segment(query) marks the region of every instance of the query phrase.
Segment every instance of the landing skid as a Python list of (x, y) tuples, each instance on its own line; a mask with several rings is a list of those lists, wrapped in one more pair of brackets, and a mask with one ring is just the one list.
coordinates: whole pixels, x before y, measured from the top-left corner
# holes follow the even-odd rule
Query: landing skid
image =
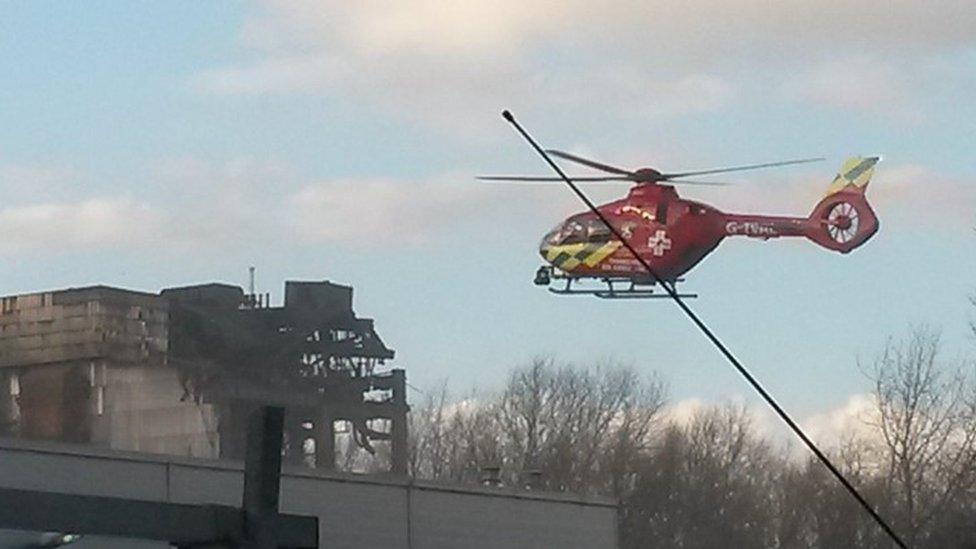
[[(625, 277), (575, 277), (556, 271), (551, 267), (543, 266), (537, 271), (535, 281), (537, 285), (549, 286), (549, 292), (560, 295), (590, 295), (605, 299), (651, 299), (670, 298), (669, 294), (659, 287), (655, 292), (657, 285), (653, 280), (637, 280)], [(594, 288), (578, 287), (583, 280), (592, 280), (597, 281), (606, 287), (600, 288)], [(698, 298), (698, 294), (680, 293), (677, 296), (683, 299)], [(564, 282), (561, 286), (554, 286), (555, 281)], [(671, 283), (675, 285), (684, 279), (677, 279)]]

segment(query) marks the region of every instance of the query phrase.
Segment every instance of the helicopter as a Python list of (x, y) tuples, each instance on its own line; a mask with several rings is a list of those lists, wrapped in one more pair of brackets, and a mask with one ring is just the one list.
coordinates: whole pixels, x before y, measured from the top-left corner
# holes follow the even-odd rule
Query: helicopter
[[(546, 150), (550, 155), (604, 172), (608, 175), (571, 177), (573, 181), (590, 183), (625, 182), (633, 183), (626, 197), (598, 206), (598, 210), (654, 271), (653, 276), (599, 217), (590, 211), (575, 214), (562, 221), (542, 238), (538, 251), (547, 263), (536, 271), (534, 283), (561, 295), (592, 295), (602, 298), (661, 298), (669, 295), (654, 291), (658, 281), (676, 288), (682, 277), (717, 247), (726, 237), (741, 236), (766, 240), (782, 237), (804, 237), (825, 248), (845, 254), (864, 244), (878, 231), (879, 223), (864, 194), (880, 156), (851, 157), (844, 162), (822, 198), (808, 217), (796, 217), (727, 213), (709, 205), (680, 197), (673, 185), (727, 185), (721, 182), (686, 179), (722, 173), (753, 170), (820, 161), (821, 157), (712, 169), (667, 173), (651, 168), (628, 170), (558, 150)], [(563, 178), (535, 176), (479, 176), (480, 180), (512, 182), (560, 182)], [(692, 298), (698, 295), (685, 293), (679, 297)], [(586, 286), (596, 280), (597, 288)]]

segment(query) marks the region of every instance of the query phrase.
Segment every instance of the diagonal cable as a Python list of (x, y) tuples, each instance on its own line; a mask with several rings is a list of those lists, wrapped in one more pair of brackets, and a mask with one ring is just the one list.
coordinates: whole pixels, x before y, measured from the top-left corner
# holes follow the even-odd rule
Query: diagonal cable
[(707, 338), (801, 440), (895, 543), (902, 549), (908, 549), (907, 545), (844, 475), (803, 431), (800, 427), (714, 333), (680, 297), (673, 285), (662, 279), (650, 265), (609, 221), (590, 199), (586, 196), (523, 128), (509, 111), (505, 110), (502, 115), (562, 179), (576, 195), (606, 226), (641, 265), (666, 292), (676, 304)]

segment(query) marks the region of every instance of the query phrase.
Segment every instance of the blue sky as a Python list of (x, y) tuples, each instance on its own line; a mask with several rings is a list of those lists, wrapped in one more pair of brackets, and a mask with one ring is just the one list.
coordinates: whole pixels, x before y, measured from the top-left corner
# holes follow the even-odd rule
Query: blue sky
[[(805, 418), (837, 409), (869, 387), (856, 362), (872, 359), (888, 336), (903, 334), (912, 323), (942, 327), (947, 357), (964, 357), (975, 348), (966, 323), (976, 313), (965, 298), (976, 290), (976, 168), (973, 164), (976, 74), (976, 8), (969, 2), (797, 2), (772, 6), (750, 0), (637, 3), (539, 2), (325, 2), (301, 0), (234, 3), (0, 2), (0, 288), (4, 294), (97, 283), (147, 290), (212, 280), (244, 284), (248, 264), (257, 266), (260, 289), (280, 297), (284, 279), (328, 279), (356, 286), (356, 311), (372, 318), (416, 386), (429, 389), (445, 378), (459, 391), (497, 386), (509, 368), (542, 353), (582, 364), (612, 358), (661, 375), (670, 385), (673, 401), (754, 397), (672, 304), (555, 297), (531, 284), (540, 234), (580, 207), (563, 188), (489, 186), (472, 180), (479, 173), (545, 173), (545, 167), (498, 116), (509, 107), (545, 145), (584, 153), (618, 165), (673, 170), (823, 155), (829, 162), (729, 178), (742, 184), (722, 189), (680, 189), (683, 194), (731, 211), (807, 214), (847, 154), (884, 154), (868, 195), (882, 221), (879, 235), (847, 257), (801, 241), (727, 241), (690, 274), (687, 288), (703, 296), (692, 304), (790, 410)], [(590, 188), (595, 199), (610, 200), (626, 188)]]

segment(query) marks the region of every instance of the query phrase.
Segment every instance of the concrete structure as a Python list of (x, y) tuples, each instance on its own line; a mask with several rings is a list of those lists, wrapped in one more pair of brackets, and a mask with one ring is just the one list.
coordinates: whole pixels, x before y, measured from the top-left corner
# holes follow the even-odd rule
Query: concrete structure
[[(599, 549), (617, 547), (616, 506), (610, 500), (490, 488), (456, 487), (410, 480), (404, 477), (359, 476), (301, 469), (286, 469), (282, 479), (282, 512), (319, 517), (321, 548), (359, 548), (378, 547), (398, 549), (546, 547)], [(240, 505), (243, 472), (239, 463), (185, 458), (168, 458), (18, 440), (0, 440), (0, 487), (122, 497), (154, 501)], [(71, 548), (164, 547), (161, 543), (84, 538)], [(0, 547), (22, 547), (33, 534), (0, 532)]]
[(256, 408), (265, 404), (286, 407), (286, 461), (328, 469), (335, 468), (336, 421), (346, 422), (357, 444), (373, 453), (375, 444), (387, 444), (391, 470), (406, 474), (406, 420), (405, 373), (401, 370), (380, 373), (375, 368), (395, 356), (374, 331), (372, 320), (357, 317), (352, 310), (352, 288), (326, 282), (286, 282), (284, 306), (271, 308), (269, 299), (223, 283), (167, 289), (155, 294), (98, 286), (0, 298), (0, 434), (28, 439), (86, 443), (117, 449), (197, 457), (242, 459), (245, 418)]
[(213, 408), (181, 399), (184, 392), (178, 371), (167, 366), (169, 316), (167, 299), (151, 294), (98, 286), (87, 288), (3, 297), (0, 301), (0, 388), (0, 432), (27, 438), (89, 443), (129, 450), (199, 456), (217, 456), (216, 418)]

